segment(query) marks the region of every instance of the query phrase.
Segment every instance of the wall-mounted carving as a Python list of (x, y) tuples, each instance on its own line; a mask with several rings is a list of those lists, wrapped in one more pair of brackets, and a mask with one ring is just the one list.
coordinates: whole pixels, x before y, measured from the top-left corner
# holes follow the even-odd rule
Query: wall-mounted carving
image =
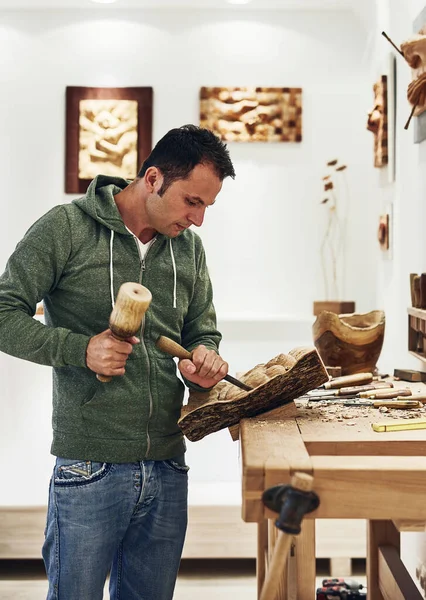
[(426, 65), (426, 28), (422, 28), (420, 33), (415, 35), (401, 44), (401, 51), (406, 61), (411, 68), (412, 72), (412, 80), (407, 89), (407, 99), (413, 107), (413, 115), (418, 116), (426, 110), (426, 75), (425, 71)]
[(373, 86), (374, 96), (374, 102), (372, 110), (368, 114), (367, 129), (374, 133), (374, 166), (379, 168), (388, 164), (388, 110), (387, 77), (383, 74)]
[(84, 193), (92, 179), (99, 174), (118, 176), (129, 179), (134, 179), (140, 166), (152, 149), (152, 102), (153, 90), (149, 87), (115, 88), (66, 87), (66, 174), (65, 189), (66, 193)]
[(416, 116), (414, 141), (418, 143), (426, 139), (426, 35), (426, 6), (415, 20), (413, 28), (414, 34), (401, 44), (400, 48), (396, 45), (386, 33), (382, 31), (382, 34), (391, 44), (395, 49), (406, 61), (411, 68), (412, 72), (412, 80), (407, 89), (407, 98), (412, 107), (411, 112), (404, 128), (408, 129), (410, 123), (413, 116)]
[(100, 100), (86, 99), (79, 102), (79, 147), (78, 166), (79, 178), (86, 179), (93, 179), (100, 171), (106, 175), (123, 177), (127, 179), (134, 179), (138, 172), (137, 149), (137, 102), (129, 100)]
[(389, 249), (389, 214), (388, 213), (379, 216), (379, 222), (377, 234), (380, 249), (385, 251)]
[(300, 142), (302, 138), (302, 88), (234, 87), (230, 88), (216, 87), (202, 87), (200, 91), (200, 125), (212, 130), (224, 140), (248, 142), (258, 141), (267, 142)]

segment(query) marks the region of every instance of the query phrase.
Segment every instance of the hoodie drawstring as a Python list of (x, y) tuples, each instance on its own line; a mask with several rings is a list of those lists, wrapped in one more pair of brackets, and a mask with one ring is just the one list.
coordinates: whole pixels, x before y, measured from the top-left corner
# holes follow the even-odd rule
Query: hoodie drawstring
[(111, 228), (110, 243), (110, 287), (111, 299), (112, 307), (113, 309), (115, 304), (114, 295), (113, 274), (113, 246), (114, 236), (114, 232)]
[(177, 277), (176, 266), (171, 239), (169, 239), (169, 245), (172, 262), (173, 266), (174, 278), (173, 299), (173, 308), (177, 308)]

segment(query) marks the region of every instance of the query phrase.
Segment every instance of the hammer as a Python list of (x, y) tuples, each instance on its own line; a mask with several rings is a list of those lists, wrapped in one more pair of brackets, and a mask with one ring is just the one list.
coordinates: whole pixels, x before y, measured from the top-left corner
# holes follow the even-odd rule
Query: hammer
[(293, 474), (290, 485), (280, 485), (270, 488), (263, 493), (262, 498), (263, 503), (270, 509), (281, 514), (274, 523), (279, 530), (267, 577), (262, 588), (260, 600), (275, 600), (279, 589), (286, 564), (293, 537), (301, 532), (301, 522), (305, 514), (314, 511), (319, 505), (319, 498), (312, 490), (313, 478), (310, 474), (298, 473)]
[[(109, 326), (113, 336), (116, 340), (124, 341), (138, 333), (140, 329), (144, 316), (151, 302), (152, 298), (151, 292), (145, 287), (137, 283), (127, 282), (120, 287), (115, 304), (109, 319)], [(110, 382), (113, 377), (97, 374), (97, 379), (102, 382)]]

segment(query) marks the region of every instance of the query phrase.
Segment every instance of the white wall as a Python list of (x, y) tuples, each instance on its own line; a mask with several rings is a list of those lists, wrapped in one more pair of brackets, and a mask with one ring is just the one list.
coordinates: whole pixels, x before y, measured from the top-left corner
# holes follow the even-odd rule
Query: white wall
[[(276, 12), (200, 11), (104, 12), (100, 11), (56, 11), (0, 13), (0, 109), (2, 116), (0, 166), (2, 177), (3, 234), (0, 240), (0, 262), (1, 266), (29, 225), (52, 206), (73, 199), (64, 194), (64, 145), (65, 87), (69, 85), (92, 86), (152, 86), (154, 90), (154, 143), (170, 128), (189, 122), (198, 122), (198, 93), (201, 85), (299, 86), (303, 88), (303, 142), (299, 144), (229, 144), (237, 173), (236, 182), (227, 181), (215, 207), (210, 209), (202, 231), (215, 290), (216, 307), (225, 335), (222, 352), (236, 372), (297, 345), (310, 343), (312, 300), (323, 299), (324, 291), (320, 272), (319, 245), (325, 221), (321, 183), (326, 161), (336, 157), (346, 164), (352, 203), (348, 239), (348, 270), (346, 298), (356, 300), (360, 312), (382, 307), (376, 303), (376, 213), (371, 134), (366, 131), (366, 116), (372, 97), (367, 65), (363, 60), (366, 34), (357, 18), (348, 12)], [(48, 454), (50, 439), (50, 370), (1, 355), (3, 417), (0, 423), (0, 467), (4, 484), (0, 492), (0, 504), (44, 504), (51, 463)], [(190, 446), (188, 454), (193, 481), (238, 481), (238, 447), (225, 431)]]
[[(396, 134), (396, 181), (390, 185), (378, 172), (375, 177), (378, 187), (377, 199), (381, 211), (391, 204), (393, 208), (393, 226), (392, 259), (379, 256), (377, 288), (379, 302), (386, 310), (387, 328), (381, 361), (382, 369), (392, 373), (395, 367), (425, 370), (425, 364), (408, 354), (407, 317), (407, 307), (411, 305), (409, 279), (409, 272), (426, 272), (426, 248), (424, 235), (426, 182), (426, 143), (414, 144), (413, 122), (408, 130), (403, 130), (411, 109), (406, 97), (407, 86), (411, 80), (411, 70), (402, 58), (396, 53), (397, 60), (397, 94), (396, 105), (397, 111)], [(380, 34), (384, 29), (397, 45), (412, 35), (414, 20), (424, 7), (424, 0), (377, 0), (375, 4), (376, 13), (371, 20), (375, 24), (369, 35), (374, 39), (370, 65), (373, 73), (380, 69), (391, 47)], [(413, 578), (419, 561), (426, 564), (425, 534), (407, 533), (402, 535), (402, 557)], [(374, 5), (369, 7), (374, 12)]]
[[(426, 249), (423, 231), (423, 224), (426, 216), (424, 199), (426, 191), (425, 166), (426, 162), (426, 144), (414, 144), (413, 121), (408, 130), (403, 130), (411, 109), (406, 97), (407, 86), (411, 80), (411, 70), (400, 55), (395, 52), (396, 57), (397, 73), (396, 124), (396, 176), (394, 184), (386, 183), (380, 173), (375, 174), (378, 187), (378, 203), (383, 211), (389, 204), (393, 206), (392, 239), (392, 257), (390, 261), (386, 256), (379, 256), (377, 288), (379, 303), (383, 305), (387, 315), (387, 330), (381, 360), (384, 371), (395, 367), (423, 369), (422, 363), (408, 354), (407, 325), (407, 307), (411, 305), (409, 283), (409, 273), (414, 272), (422, 273), (426, 270)], [(375, 30), (376, 43), (371, 63), (373, 69), (378, 70), (392, 48), (379, 33), (384, 29), (398, 45), (413, 34), (413, 22), (424, 6), (423, 0), (383, 0), (378, 3), (378, 18)]]

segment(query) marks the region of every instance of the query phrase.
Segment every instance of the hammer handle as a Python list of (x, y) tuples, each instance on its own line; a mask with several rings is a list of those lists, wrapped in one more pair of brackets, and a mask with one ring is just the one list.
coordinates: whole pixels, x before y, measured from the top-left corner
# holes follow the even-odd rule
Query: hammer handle
[[(293, 536), (280, 530), (279, 530), (270, 563), (267, 575), (262, 588), (260, 596), (260, 600), (274, 600), (278, 597), (278, 593), (286, 579), (286, 566), (289, 553), (293, 540)], [(313, 478), (310, 474), (296, 472), (292, 477), (291, 482), (291, 487), (307, 492), (311, 491), (313, 486)]]
[[(107, 383), (112, 381), (112, 376), (109, 376), (97, 373), (96, 376), (97, 380), (103, 383)], [(112, 337), (120, 341), (124, 341), (125, 339), (126, 338), (121, 338), (117, 336), (112, 333)]]
[[(174, 357), (181, 359), (192, 359), (192, 353), (188, 351), (179, 344), (169, 338), (165, 336), (160, 336), (157, 341), (156, 344), (157, 347), (164, 352)], [(237, 379), (229, 375), (227, 375), (223, 378), (227, 381), (246, 391), (254, 389), (249, 386), (245, 384)]]

